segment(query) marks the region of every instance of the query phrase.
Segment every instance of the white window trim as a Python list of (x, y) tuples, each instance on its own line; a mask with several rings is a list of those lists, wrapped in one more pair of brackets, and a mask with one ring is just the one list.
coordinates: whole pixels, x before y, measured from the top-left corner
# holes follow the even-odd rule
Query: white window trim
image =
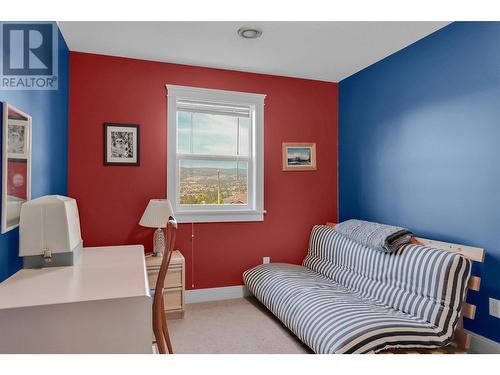
[[(173, 85), (167, 84), (167, 126), (168, 130), (167, 151), (167, 196), (171, 202), (177, 221), (181, 223), (208, 222), (264, 221), (264, 106), (265, 94), (248, 93), (222, 90), (208, 89), (194, 87)], [(176, 104), (178, 99), (183, 100), (206, 101), (220, 103), (236, 104), (249, 106), (253, 109), (252, 124), (252, 143), (249, 157), (251, 161), (248, 171), (249, 194), (253, 193), (248, 205), (244, 206), (233, 205), (212, 207), (212, 205), (199, 205), (188, 207), (181, 207), (178, 203), (177, 191), (179, 184), (179, 172), (177, 156), (177, 115)], [(250, 190), (250, 180), (254, 187), (256, 188)]]

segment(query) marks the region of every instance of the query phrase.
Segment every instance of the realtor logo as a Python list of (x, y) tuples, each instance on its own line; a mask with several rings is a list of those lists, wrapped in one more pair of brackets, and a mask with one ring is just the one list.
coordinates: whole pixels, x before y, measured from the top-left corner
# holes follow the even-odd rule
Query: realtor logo
[(58, 31), (55, 23), (2, 22), (0, 30), (0, 40), (2, 45), (0, 63), (0, 89), (19, 90), (57, 90), (58, 86), (57, 74), (58, 70), (58, 44)]

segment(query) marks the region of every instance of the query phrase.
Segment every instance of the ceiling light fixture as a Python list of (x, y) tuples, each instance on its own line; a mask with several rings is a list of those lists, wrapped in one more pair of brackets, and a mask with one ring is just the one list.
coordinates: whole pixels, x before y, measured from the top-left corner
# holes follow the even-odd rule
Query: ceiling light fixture
[(262, 30), (256, 27), (242, 27), (237, 30), (239, 36), (246, 39), (254, 39), (259, 38), (262, 34)]

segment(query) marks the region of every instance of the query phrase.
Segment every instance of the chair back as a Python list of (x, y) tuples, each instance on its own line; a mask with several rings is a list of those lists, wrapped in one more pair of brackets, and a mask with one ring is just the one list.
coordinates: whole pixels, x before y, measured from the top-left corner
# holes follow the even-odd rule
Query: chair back
[(167, 346), (169, 353), (173, 354), (172, 346), (169, 337), (165, 312), (164, 294), (163, 292), (165, 279), (171, 258), (172, 252), (174, 250), (175, 244), (177, 225), (176, 219), (171, 217), (168, 221), (166, 229), (167, 234), (166, 246), (159, 272), (156, 283), (153, 302), (153, 330), (160, 355), (166, 353), (165, 344)]

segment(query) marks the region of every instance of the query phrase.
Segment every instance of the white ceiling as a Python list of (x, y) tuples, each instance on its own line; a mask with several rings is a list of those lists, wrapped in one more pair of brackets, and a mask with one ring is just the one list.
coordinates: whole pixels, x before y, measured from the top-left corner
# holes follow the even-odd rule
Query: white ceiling
[[(59, 22), (60, 28), (71, 51), (76, 51), (119, 56), (200, 66), (211, 67), (337, 82), (372, 64), (445, 26), (448, 22), (231, 22)], [(253, 24), (264, 30), (261, 38), (253, 40), (242, 39), (237, 34), (237, 28)]]

